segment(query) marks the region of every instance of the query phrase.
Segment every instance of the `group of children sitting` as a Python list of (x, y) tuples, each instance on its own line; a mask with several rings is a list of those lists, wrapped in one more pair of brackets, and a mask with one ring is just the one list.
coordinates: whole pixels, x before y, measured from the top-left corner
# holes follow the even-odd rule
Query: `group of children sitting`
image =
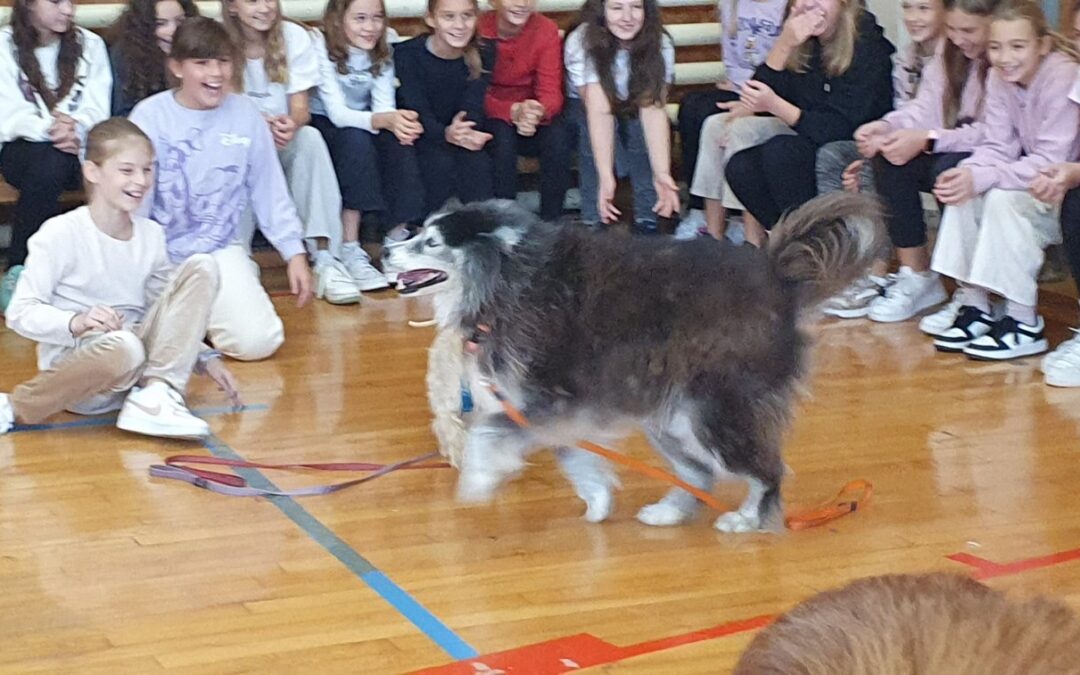
[[(386, 288), (394, 270), (376, 268), (360, 244), (362, 234), (392, 246), (452, 197), (464, 201), (516, 196), (518, 155), (540, 156), (540, 215), (553, 220), (561, 214), (576, 149), (583, 224), (598, 227), (621, 218), (614, 198), (619, 175), (631, 178), (634, 232), (656, 233), (658, 219), (679, 211), (679, 188), (671, 172), (670, 128), (665, 106), (674, 71), (674, 51), (655, 0), (585, 0), (578, 26), (561, 39), (556, 23), (536, 12), (536, 0), (492, 0), (493, 10), (481, 16), (476, 0), (428, 0), (425, 34), (401, 42), (388, 27), (383, 0), (329, 0), (320, 32), (283, 18), (278, 0), (222, 0), (223, 22), (199, 16), (192, 0), (130, 0), (110, 43), (74, 25), (72, 0), (15, 0), (11, 23), (0, 32), (0, 171), (20, 191), (4, 289), (8, 327), (39, 342), (39, 376), (0, 397), (0, 433), (17, 421), (35, 422), (63, 409), (90, 414), (119, 409), (120, 428), (161, 436), (202, 437), (208, 429), (183, 403), (190, 373), (205, 372), (238, 403), (236, 383), (221, 357), (253, 361), (275, 353), (285, 333), (249, 252), (255, 225), (287, 262), (288, 285), (301, 306), (315, 295), (335, 304), (357, 302), (362, 291)], [(728, 210), (741, 210), (745, 239), (759, 246), (783, 213), (828, 189), (876, 191), (885, 202), (900, 272), (884, 273), (892, 251), (883, 251), (879, 268), (827, 305), (828, 313), (890, 321), (906, 320), (948, 300), (939, 275), (955, 278), (959, 289), (948, 304), (919, 323), (938, 348), (988, 360), (1047, 352), (1035, 281), (1046, 246), (1065, 240), (1076, 277), (1080, 273), (1080, 114), (1076, 50), (1049, 29), (1041, 9), (1029, 0), (903, 0), (904, 16), (913, 44), (899, 56), (860, 0), (720, 0), (725, 77), (714, 91), (688, 94), (679, 112), (685, 177), (709, 235), (724, 237)], [(1080, 387), (1080, 339), (1074, 337), (1043, 359), (1049, 383)], [(919, 191), (932, 192), (944, 209), (937, 245), (930, 256)], [(57, 217), (61, 193), (85, 185), (89, 204)]]

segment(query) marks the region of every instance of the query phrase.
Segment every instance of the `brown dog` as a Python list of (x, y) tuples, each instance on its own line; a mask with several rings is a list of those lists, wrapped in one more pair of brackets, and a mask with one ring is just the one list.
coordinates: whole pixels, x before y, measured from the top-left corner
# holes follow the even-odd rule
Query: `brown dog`
[(785, 674), (789, 675), (1049, 675), (1080, 674), (1080, 620), (1069, 608), (1048, 599), (1015, 600), (972, 579), (952, 574), (937, 573), (925, 575), (889, 575), (858, 580), (842, 588), (821, 593), (800, 604), (756, 636), (734, 670), (735, 675)]

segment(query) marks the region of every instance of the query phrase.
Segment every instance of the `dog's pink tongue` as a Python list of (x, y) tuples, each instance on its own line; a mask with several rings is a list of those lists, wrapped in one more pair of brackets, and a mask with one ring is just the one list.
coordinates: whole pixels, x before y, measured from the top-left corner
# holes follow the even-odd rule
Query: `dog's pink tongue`
[(437, 275), (437, 271), (429, 269), (417, 269), (398, 273), (398, 280), (405, 285), (413, 285), (423, 283), (433, 278)]

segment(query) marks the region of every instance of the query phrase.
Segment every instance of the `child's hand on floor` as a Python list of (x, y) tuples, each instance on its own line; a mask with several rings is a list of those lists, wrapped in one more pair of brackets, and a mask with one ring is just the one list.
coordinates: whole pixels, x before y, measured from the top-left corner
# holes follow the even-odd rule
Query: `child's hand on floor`
[(313, 298), (313, 280), (306, 254), (298, 254), (289, 259), (287, 266), (287, 275), (291, 293), (297, 297), (297, 307), (302, 307)]
[(79, 337), (91, 331), (103, 332), (118, 331), (123, 328), (123, 317), (113, 308), (103, 305), (95, 305), (86, 312), (76, 314), (69, 323), (69, 330), (74, 337)]
[(243, 408), (243, 403), (239, 393), (237, 380), (226, 365), (223, 358), (220, 357), (211, 359), (205, 363), (205, 372), (215, 383), (220, 391), (226, 394), (235, 410), (239, 410)]

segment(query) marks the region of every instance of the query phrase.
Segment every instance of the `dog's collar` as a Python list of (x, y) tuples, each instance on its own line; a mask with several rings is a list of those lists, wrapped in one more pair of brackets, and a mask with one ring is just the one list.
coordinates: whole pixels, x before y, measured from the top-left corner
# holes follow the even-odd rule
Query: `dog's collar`
[(474, 328), (472, 333), (466, 341), (464, 347), (466, 352), (470, 354), (476, 354), (480, 351), (481, 341), (492, 335), (492, 329), (490, 325), (482, 323), (477, 323)]

